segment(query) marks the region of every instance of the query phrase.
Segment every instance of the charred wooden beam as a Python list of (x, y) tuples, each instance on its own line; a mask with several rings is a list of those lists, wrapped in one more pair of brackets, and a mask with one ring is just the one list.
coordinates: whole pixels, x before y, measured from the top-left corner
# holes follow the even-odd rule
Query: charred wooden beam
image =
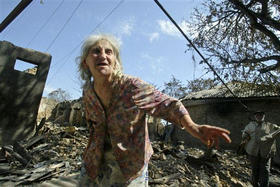
[(41, 120), (39, 125), (37, 126), (36, 127), (36, 132), (34, 136), (37, 136), (39, 134), (39, 130), (43, 127), (46, 121), (46, 120), (45, 116), (44, 118), (41, 119), (43, 120)]
[(24, 166), (26, 166), (28, 163), (28, 161), (19, 154), (18, 153), (14, 151), (12, 146), (4, 146), (3, 149), (9, 153), (17, 160)]
[(2, 22), (0, 25), (0, 32), (2, 32), (16, 17), (33, 1), (31, 0), (22, 0), (13, 10)]

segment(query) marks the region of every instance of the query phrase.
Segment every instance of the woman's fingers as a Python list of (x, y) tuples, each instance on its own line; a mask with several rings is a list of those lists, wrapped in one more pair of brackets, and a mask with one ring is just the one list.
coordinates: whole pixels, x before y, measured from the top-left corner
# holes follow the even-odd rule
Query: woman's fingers
[(227, 143), (231, 143), (231, 140), (229, 136), (230, 132), (228, 130), (218, 127), (207, 125), (203, 125), (202, 128), (202, 139), (204, 143), (206, 143), (207, 146), (210, 147), (214, 145), (218, 148), (219, 143), (219, 139), (220, 137), (224, 139)]
[(231, 143), (231, 140), (229, 136), (227, 135), (230, 133), (225, 134), (227, 133), (223, 133), (221, 134), (222, 138), (223, 138), (229, 143)]
[(231, 143), (231, 140), (229, 136), (230, 132), (228, 130), (224, 129), (219, 129), (214, 131), (212, 136), (215, 136), (216, 138), (220, 137), (224, 139), (227, 143)]
[(220, 127), (212, 126), (206, 125), (211, 128), (211, 130), (216, 132), (219, 133), (223, 133), (230, 134), (230, 132), (226, 129)]
[(153, 101), (154, 99), (154, 97), (152, 93), (148, 93), (143, 96), (144, 97), (138, 98), (134, 98), (134, 99), (135, 104), (139, 105), (137, 106), (147, 104)]
[(134, 90), (134, 93), (136, 93), (132, 96), (134, 100), (138, 100), (143, 98), (147, 96), (148, 95), (152, 94), (154, 90), (154, 88), (150, 86), (147, 86), (143, 85), (143, 86)]

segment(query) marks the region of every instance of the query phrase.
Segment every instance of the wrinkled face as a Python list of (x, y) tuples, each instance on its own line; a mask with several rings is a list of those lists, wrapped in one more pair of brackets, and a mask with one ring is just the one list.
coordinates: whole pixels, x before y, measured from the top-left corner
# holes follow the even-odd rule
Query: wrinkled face
[(89, 69), (95, 80), (102, 77), (110, 77), (114, 71), (116, 64), (116, 58), (113, 49), (112, 45), (106, 40), (101, 40), (91, 47), (86, 58), (84, 63)]
[(264, 121), (265, 115), (261, 113), (257, 113), (256, 115), (255, 113), (255, 118), (257, 122), (261, 122)]

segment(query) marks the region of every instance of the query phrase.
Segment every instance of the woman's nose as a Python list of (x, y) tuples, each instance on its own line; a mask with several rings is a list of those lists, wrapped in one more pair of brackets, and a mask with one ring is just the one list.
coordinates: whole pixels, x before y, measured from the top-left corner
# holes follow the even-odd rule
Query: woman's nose
[(106, 54), (104, 50), (101, 50), (99, 54), (99, 58), (104, 59), (106, 59)]

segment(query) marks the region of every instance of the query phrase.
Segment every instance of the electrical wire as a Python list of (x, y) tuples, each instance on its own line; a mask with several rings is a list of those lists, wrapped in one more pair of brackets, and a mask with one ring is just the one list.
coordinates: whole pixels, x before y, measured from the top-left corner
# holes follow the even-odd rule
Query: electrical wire
[[(21, 14), (19, 15), (5, 28), (2, 32), (6, 30), (7, 30), (2, 36), (4, 41), (5, 39), (6, 41), (6, 37), (8, 37), (8, 36), (12, 30), (13, 33), (14, 32), (16, 32), (16, 30), (12, 28), (11, 29), (11, 25), (17, 25), (19, 22), (20, 21), (24, 18), (21, 17), (24, 17), (24, 14)], [(27, 6), (31, 7), (32, 5), (32, 3), (33, 5), (35, 1), (32, 0), (30, 4)], [(10, 28), (9, 26), (10, 24)]]
[[(124, 1), (125, 0), (121, 0), (108, 14), (104, 17), (102, 21), (95, 26), (95, 28), (89, 33), (93, 33), (106, 21), (113, 13)], [(60, 59), (63, 59), (67, 57), (68, 57), (67, 61), (69, 58), (69, 56), (74, 53), (74, 51), (84, 42), (82, 41), (77, 45), (66, 55), (62, 58)]]
[(158, 0), (154, 0), (155, 2), (159, 7), (165, 14), (176, 27), (181, 33), (189, 43), (199, 55), (208, 66), (218, 78), (222, 83), (228, 90), (233, 96), (234, 98), (238, 100), (238, 101), (246, 110), (246, 111), (250, 112), (250, 111), (247, 106), (243, 103), (242, 102), (233, 92), (227, 85), (215, 70), (202, 54), (200, 52), (197, 48), (187, 36), (184, 32), (176, 22), (164, 8), (159, 2)]
[(80, 6), (82, 4), (83, 0), (81, 0), (74, 10), (71, 14), (70, 16), (64, 24), (63, 26), (52, 41), (46, 50), (47, 51), (49, 50), (54, 43), (58, 37), (62, 32), (71, 19), (74, 15)]
[[(125, 0), (121, 0), (103, 19), (100, 23), (98, 23), (95, 27), (90, 33), (92, 33), (96, 31), (96, 29), (97, 29), (112, 15), (114, 11), (116, 11), (119, 7), (124, 1)], [(61, 59), (63, 59), (67, 57), (68, 57), (56, 70), (52, 77), (48, 80), (51, 80), (49, 81), (50, 83), (53, 79), (55, 75), (56, 75), (69, 59), (74, 52), (82, 43), (81, 41), (80, 43), (71, 50), (69, 54), (68, 54)]]
[(28, 43), (27, 46), (28, 47), (31, 43), (39, 34), (42, 30), (49, 22), (53, 16), (54, 16), (57, 11), (61, 6), (63, 4), (64, 0), (61, 1), (61, 2), (57, 7), (46, 21), (40, 28)]

